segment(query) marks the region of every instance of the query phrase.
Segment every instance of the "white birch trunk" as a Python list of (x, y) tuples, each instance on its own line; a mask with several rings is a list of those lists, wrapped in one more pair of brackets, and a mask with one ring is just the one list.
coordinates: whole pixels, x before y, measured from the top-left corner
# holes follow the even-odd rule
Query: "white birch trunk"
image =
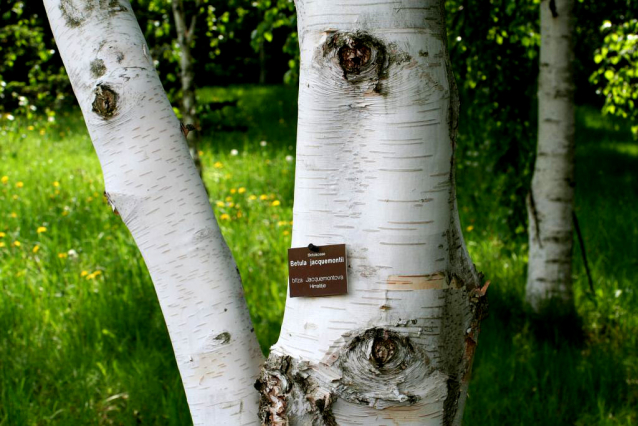
[(478, 276), (467, 254), (460, 230), (455, 197), (453, 161), (458, 101), (447, 50), (443, 0), (352, 1), (297, 0), (301, 59), (297, 160), (292, 247), (346, 243), (348, 260), (348, 295), (316, 298), (288, 298), (281, 334), (262, 372), (259, 387), (262, 396), (259, 414), (264, 424), (329, 425), (458, 425), (461, 421), (469, 374), (484, 304)]
[(541, 39), (539, 89), (539, 121), (537, 154), (528, 205), (529, 227), (529, 256), (526, 298), (534, 310), (539, 311), (552, 300), (569, 308), (573, 299), (571, 278), (572, 262), (574, 184), (574, 133), (573, 74), (572, 70), (573, 54), (572, 44), (574, 0), (542, 0), (541, 5)]
[(249, 317), (238, 272), (218, 227), (204, 188), (191, 159), (177, 119), (159, 81), (142, 34), (127, 0), (44, 0), (45, 6), (54, 35), (103, 169), (107, 197), (129, 228), (148, 266), (170, 334), (194, 423), (198, 425), (240, 425), (257, 424), (257, 395), (253, 388), (262, 357)]

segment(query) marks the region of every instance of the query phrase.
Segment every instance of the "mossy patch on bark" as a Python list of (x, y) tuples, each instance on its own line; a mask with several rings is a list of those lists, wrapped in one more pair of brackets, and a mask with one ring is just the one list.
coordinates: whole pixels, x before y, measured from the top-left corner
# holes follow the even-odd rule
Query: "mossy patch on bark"
[(104, 75), (105, 74), (107, 69), (103, 60), (99, 59), (96, 59), (90, 63), (90, 68), (91, 74), (93, 78), (98, 78)]

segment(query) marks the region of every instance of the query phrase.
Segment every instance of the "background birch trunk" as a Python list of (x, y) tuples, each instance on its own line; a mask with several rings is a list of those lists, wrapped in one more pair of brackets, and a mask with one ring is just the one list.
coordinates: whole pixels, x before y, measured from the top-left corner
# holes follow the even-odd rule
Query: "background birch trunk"
[(447, 50), (443, 0), (355, 1), (337, 3), (326, 0), (297, 0), (301, 59), (293, 247), (347, 243), (349, 295), (317, 298), (288, 298), (280, 339), (271, 352), (259, 382), (262, 422), (269, 424), (378, 425), (458, 425), (461, 421), (470, 369), (485, 303), (478, 275), (469, 258), (461, 234), (456, 205), (453, 162), (458, 102)]
[(552, 300), (569, 310), (573, 303), (573, 297), (571, 275), (572, 267), (574, 185), (574, 121), (573, 48), (572, 44), (574, 0), (543, 0), (540, 5), (541, 37), (539, 88), (539, 118), (537, 154), (531, 188), (527, 203), (529, 219), (529, 256), (526, 300), (536, 312)]
[[(197, 103), (196, 99), (195, 86), (194, 60), (191, 51), (197, 26), (201, 3), (202, 2), (198, 0), (194, 2), (195, 11), (190, 18), (190, 23), (187, 27), (187, 15), (184, 7), (183, 0), (171, 0), (171, 4), (174, 18), (178, 44), (180, 47), (180, 57), (179, 61), (182, 98), (181, 99), (181, 107), (182, 121), (187, 125), (191, 125), (200, 130), (199, 126), (199, 122), (196, 115)], [(199, 145), (200, 131), (198, 131), (187, 138), (191, 155), (196, 166), (202, 177), (202, 167), (201, 160), (199, 156)]]
[(180, 126), (155, 71), (144, 38), (127, 0), (45, 0), (45, 6), (56, 41), (103, 169), (107, 199), (130, 230), (148, 266), (170, 334), (194, 422), (198, 425), (232, 425), (257, 424), (257, 395), (252, 388), (262, 356), (248, 315), (238, 271), (220, 232), (201, 180), (191, 159)]

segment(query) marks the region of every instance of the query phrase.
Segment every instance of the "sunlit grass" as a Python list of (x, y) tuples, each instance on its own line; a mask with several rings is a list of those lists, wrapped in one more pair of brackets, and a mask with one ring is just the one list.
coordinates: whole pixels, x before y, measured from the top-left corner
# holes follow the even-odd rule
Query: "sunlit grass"
[[(130, 234), (104, 200), (100, 167), (81, 119), (74, 112), (54, 126), (0, 119), (0, 344), (0, 425), (190, 424), (188, 412), (169, 340), (151, 282)], [(483, 324), (466, 414), (466, 425), (628, 425), (637, 423), (638, 396), (638, 302), (635, 283), (638, 254), (638, 164), (629, 132), (608, 126), (596, 111), (579, 112), (577, 186), (577, 213), (582, 226), (594, 278), (596, 304), (590, 300), (582, 260), (575, 250), (574, 283), (578, 310), (585, 326), (586, 340), (581, 345), (559, 344), (537, 335), (522, 306), (527, 254), (525, 228), (510, 230), (507, 225), (508, 210), (498, 203), (498, 189), (516, 177), (480, 172), (480, 152), (459, 173), (459, 205), (466, 242), (476, 266), (490, 281), (491, 315)], [(237, 87), (228, 89), (210, 88), (201, 91), (200, 100), (238, 100), (238, 108), (224, 108), (216, 118), (239, 128), (205, 129), (201, 149), (210, 201), (241, 272), (255, 329), (264, 350), (276, 341), (283, 312), (286, 286), (286, 256), (292, 224), (296, 92), (292, 89)], [(464, 150), (463, 134), (458, 149)]]

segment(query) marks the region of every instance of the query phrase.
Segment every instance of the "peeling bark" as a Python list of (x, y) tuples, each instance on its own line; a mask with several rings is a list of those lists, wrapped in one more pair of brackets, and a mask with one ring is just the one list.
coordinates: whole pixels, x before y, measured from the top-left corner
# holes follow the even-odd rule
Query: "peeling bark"
[(538, 147), (531, 188), (527, 203), (529, 222), (529, 256), (526, 300), (537, 313), (552, 304), (553, 309), (562, 307), (569, 311), (573, 308), (572, 282), (571, 278), (572, 264), (574, 185), (574, 136), (573, 71), (572, 67), (573, 51), (573, 20), (572, 15), (574, 0), (543, 0), (540, 5), (541, 21), (541, 49), (540, 54)]
[(349, 258), (348, 295), (319, 298), (288, 298), (282, 330), (256, 385), (261, 394), (260, 413), (262, 423), (270, 425), (460, 425), (480, 322), (486, 311), (485, 290), (466, 250), (457, 213), (453, 167), (459, 101), (447, 52), (443, 1), (433, 0), (335, 4), (327, 1), (297, 1), (301, 59), (298, 140), (293, 235), (292, 247), (346, 243)]

